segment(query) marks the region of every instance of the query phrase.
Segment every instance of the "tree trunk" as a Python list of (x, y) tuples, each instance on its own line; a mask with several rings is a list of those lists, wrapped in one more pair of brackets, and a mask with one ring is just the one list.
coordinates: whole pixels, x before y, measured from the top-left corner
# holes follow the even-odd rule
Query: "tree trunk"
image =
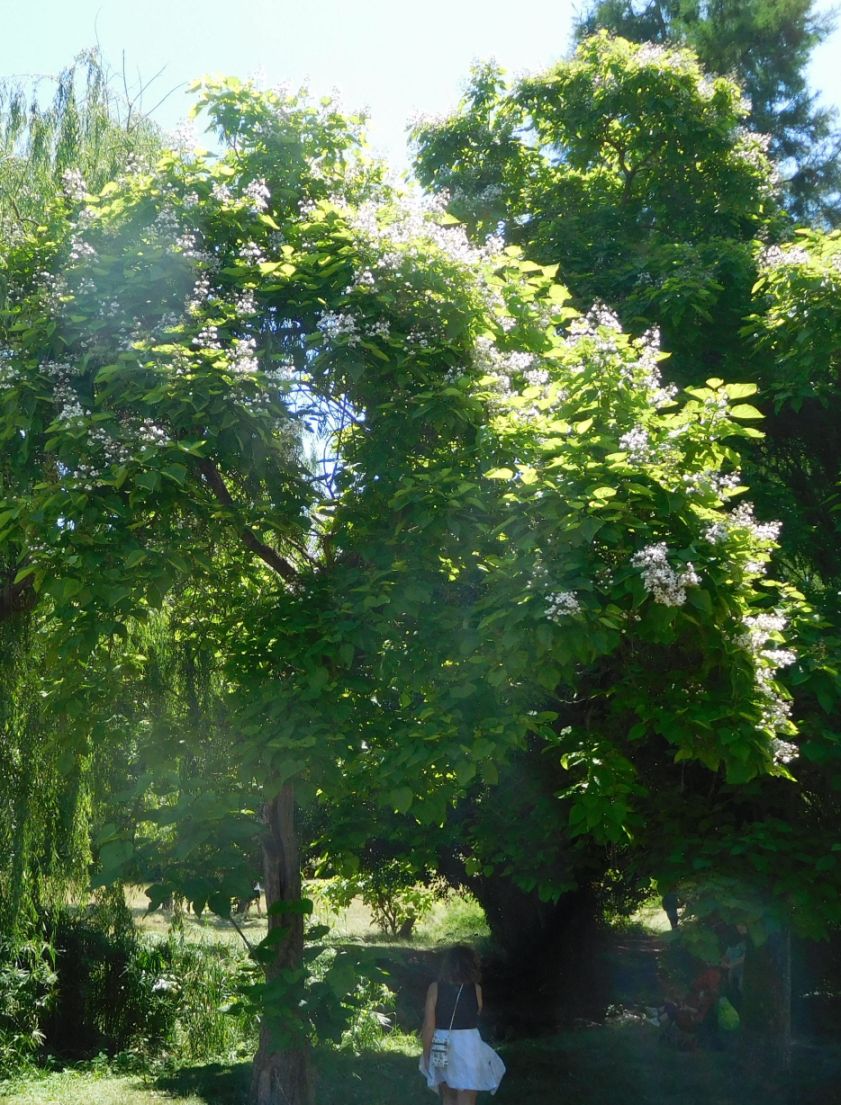
[(745, 962), (743, 1007), (740, 1014), (746, 1046), (764, 1062), (772, 1061), (778, 1068), (789, 1069), (791, 1053), (791, 961), (789, 932), (785, 931), (773, 935), (759, 948), (748, 945)]
[[(266, 827), (263, 842), (264, 883), (268, 915), (269, 932), (278, 928), (288, 928), (287, 936), (278, 942), (273, 960), (266, 970), (267, 980), (277, 978), (285, 969), (300, 969), (303, 961), (304, 917), (302, 912), (272, 913), (271, 906), (279, 902), (297, 903), (301, 897), (301, 879), (298, 846), (294, 816), (294, 791), (291, 784), (285, 784), (274, 798), (264, 806), (263, 817)], [(269, 1015), (263, 1014), (258, 1051), (254, 1059), (251, 1089), (251, 1105), (310, 1105), (314, 1103), (308, 1046), (304, 1044), (285, 1046), (278, 1042), (276, 1028)]]
[(487, 981), (490, 988), (499, 990), (499, 1000), (488, 1003), (497, 1009), (499, 1020), (496, 1030), (517, 1035), (536, 1035), (581, 1018), (595, 1020), (602, 1019), (608, 1001), (603, 974), (599, 969), (600, 913), (591, 887), (585, 886), (563, 895), (557, 903), (541, 903), (536, 894), (525, 894), (509, 880), (491, 877), (472, 881), (471, 888), (485, 911), (494, 942), (503, 953), (503, 962), (488, 962)]

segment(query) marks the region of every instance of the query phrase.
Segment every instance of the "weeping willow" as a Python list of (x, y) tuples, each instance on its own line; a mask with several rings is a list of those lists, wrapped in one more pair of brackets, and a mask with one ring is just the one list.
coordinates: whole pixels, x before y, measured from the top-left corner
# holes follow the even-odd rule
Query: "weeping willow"
[(85, 733), (69, 733), (63, 716), (51, 703), (50, 677), (38, 618), (30, 612), (0, 623), (0, 747), (3, 753), (0, 774), (0, 932), (13, 938), (27, 934), (40, 916), (58, 906), (75, 889), (85, 883), (90, 859), (89, 840), (92, 761)]
[[(97, 713), (95, 688), (102, 685), (102, 657), (88, 657), (75, 673), (80, 692), (70, 701), (75, 710), (68, 712), (68, 698), (60, 693), (57, 673), (49, 658), (50, 627), (48, 606), (30, 609), (14, 595), (13, 581), (27, 554), (22, 548), (12, 562), (0, 564), (0, 933), (13, 937), (25, 935), (37, 918), (86, 885), (91, 859), (91, 830), (96, 800), (93, 781), (103, 764), (94, 762), (92, 728)], [(150, 165), (162, 146), (158, 129), (124, 93), (115, 92), (115, 83), (98, 50), (84, 52), (57, 76), (26, 84), (13, 80), (0, 80), (0, 257), (26, 226), (38, 225), (43, 212), (70, 178), (94, 192), (130, 165)], [(0, 505), (15, 503), (15, 476), (0, 456)], [(0, 277), (0, 310), (5, 305)]]
[(55, 77), (26, 83), (12, 79), (0, 81), (0, 237), (16, 236), (25, 224), (37, 225), (46, 203), (67, 183), (67, 174), (78, 174), (90, 191), (96, 191), (131, 164), (143, 168), (152, 162), (160, 148), (160, 131), (140, 109), (138, 103), (142, 90), (131, 100), (125, 87), (117, 93), (115, 80), (97, 49), (85, 51)]

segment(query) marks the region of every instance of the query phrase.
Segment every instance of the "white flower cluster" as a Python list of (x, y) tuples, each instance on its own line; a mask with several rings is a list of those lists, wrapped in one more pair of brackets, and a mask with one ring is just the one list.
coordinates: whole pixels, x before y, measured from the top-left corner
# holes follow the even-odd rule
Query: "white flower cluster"
[(714, 425), (728, 415), (729, 407), (729, 402), (726, 395), (713, 395), (706, 397), (703, 401), (703, 410), (698, 416), (698, 421), (704, 424)]
[(116, 318), (121, 314), (121, 306), (120, 301), (116, 298), (106, 299), (100, 299), (97, 308), (98, 317), (109, 319)]
[(646, 547), (633, 555), (631, 559), (631, 565), (642, 570), (643, 585), (657, 603), (669, 606), (680, 606), (686, 602), (686, 587), (699, 585), (700, 579), (689, 561), (678, 571), (672, 568), (668, 561), (668, 550), (664, 541)]
[(107, 464), (125, 464), (130, 458), (131, 452), (124, 443), (116, 439), (100, 425), (90, 427), (88, 434), (88, 442), (90, 446), (103, 452)]
[(671, 70), (681, 72), (691, 69), (692, 65), (691, 57), (683, 51), (650, 42), (644, 42), (635, 52), (633, 59), (638, 66), (644, 66), (653, 67), (660, 71)]
[(197, 142), (195, 127), (192, 120), (182, 120), (170, 135), (170, 139), (173, 149), (184, 157), (192, 154), (196, 148)]
[(181, 321), (178, 315), (173, 311), (163, 313), (154, 326), (153, 334), (159, 336), (167, 334), (177, 327)]
[(641, 426), (637, 426), (621, 436), (619, 440), (620, 448), (629, 453), (629, 460), (634, 464), (643, 464), (649, 461), (652, 455), (652, 449), (648, 431)]
[(0, 348), (0, 387), (6, 387), (10, 386), (18, 381), (19, 375), (13, 359), (14, 356), (12, 350), (8, 348)]
[(581, 604), (573, 592), (566, 591), (551, 593), (546, 596), (546, 618), (554, 622), (559, 623), (564, 619), (581, 612)]
[(649, 393), (651, 404), (657, 409), (672, 404), (677, 396), (678, 390), (676, 385), (663, 385), (659, 365), (661, 350), (660, 328), (654, 327), (647, 331), (634, 343), (639, 355), (638, 361), (633, 365), (630, 374), (621, 373), (632, 386), (640, 386)]
[(276, 365), (263, 370), (263, 374), (268, 384), (272, 387), (281, 387), (293, 379), (295, 372), (294, 364), (288, 363)]
[(249, 200), (249, 208), (254, 214), (258, 214), (267, 210), (269, 205), (270, 196), (270, 192), (265, 179), (259, 178), (250, 182), (244, 191), (244, 197)]
[(767, 269), (806, 264), (811, 260), (810, 252), (802, 246), (796, 246), (784, 249), (777, 245), (772, 245), (764, 250), (760, 256), (760, 266)]
[(523, 376), (527, 387), (542, 388), (549, 384), (550, 376), (548, 370), (540, 368), (529, 368), (523, 371)]
[[(705, 540), (714, 545), (724, 544), (734, 530), (746, 530), (756, 539), (763, 542), (774, 542), (778, 539), (781, 526), (781, 522), (760, 523), (755, 519), (753, 503), (745, 502), (740, 504), (723, 520), (714, 523), (707, 527), (703, 534)], [(765, 565), (754, 560), (746, 564), (749, 570), (760, 572), (764, 570)]]
[(202, 349), (218, 351), (222, 348), (221, 343), (219, 339), (217, 326), (207, 323), (192, 340), (192, 344), (197, 347)]
[(704, 530), (703, 535), (704, 539), (710, 544), (717, 545), (725, 543), (730, 535), (730, 528), (726, 522), (717, 522), (710, 525)]
[(266, 260), (265, 255), (260, 246), (253, 242), (250, 242), (243, 245), (239, 251), (239, 256), (245, 263), (256, 266)]
[(71, 264), (76, 264), (87, 258), (93, 258), (97, 256), (95, 248), (89, 243), (82, 239), (76, 234), (71, 239), (71, 247), (68, 259)]
[(56, 381), (67, 381), (74, 373), (73, 366), (68, 362), (50, 360), (41, 363), (39, 369), (43, 374)]
[(180, 230), (180, 225), (178, 216), (175, 210), (171, 207), (164, 207), (159, 211), (150, 228), (156, 236), (167, 241), (173, 240)]
[(766, 168), (771, 139), (769, 134), (752, 131), (741, 126), (737, 132), (738, 141), (735, 147), (736, 154), (746, 163), (755, 168), (762, 170)]
[(233, 305), (237, 316), (242, 319), (251, 317), (257, 313), (257, 304), (254, 291), (249, 288), (235, 295)]
[[(752, 616), (746, 616), (743, 621), (745, 629), (736, 640), (737, 645), (746, 649), (754, 656), (762, 656), (767, 640), (774, 634), (780, 634), (785, 630), (787, 623), (784, 616), (777, 614), (761, 614)], [(792, 653), (789, 662), (793, 662), (794, 657)]]
[(65, 381), (57, 380), (54, 389), (54, 397), (58, 404), (59, 410), (56, 417), (59, 422), (70, 423), (77, 422), (85, 418), (90, 413), (82, 407), (79, 397), (74, 388)]
[(166, 431), (159, 425), (150, 419), (145, 419), (139, 423), (136, 429), (137, 437), (140, 443), (147, 446), (156, 446), (168, 444), (170, 442), (170, 438)]
[(196, 281), (192, 291), (191, 296), (186, 305), (186, 310), (191, 314), (197, 314), (205, 303), (211, 301), (211, 287), (210, 280), (207, 274), (201, 274)]
[(396, 217), (386, 223), (380, 220), (381, 207), (372, 202), (361, 205), (357, 210), (348, 210), (350, 224), (368, 241), (378, 259), (376, 264), (378, 268), (399, 269), (404, 255), (411, 257), (419, 254), (418, 245), (422, 242), (434, 247), (451, 260), (470, 269), (500, 255), (502, 244), (498, 238), (490, 238), (481, 248), (470, 244), (464, 225), (441, 225), (440, 220), (445, 213), (450, 197), (443, 193), (433, 197), (419, 196), (416, 192), (403, 197)]
[(97, 290), (94, 282), (89, 276), (82, 276), (75, 281), (75, 293), (76, 297), (83, 295), (91, 295), (95, 294)]
[(490, 385), (491, 389), (502, 399), (511, 393), (511, 375), (516, 371), (510, 359), (511, 355), (504, 353), (498, 349), (493, 339), (486, 335), (481, 335), (476, 339), (473, 349), (473, 359), (475, 368), (480, 372)]
[(376, 283), (376, 279), (371, 269), (367, 267), (357, 273), (347, 291), (350, 292), (357, 288), (364, 287), (374, 287)]
[(757, 520), (754, 515), (754, 505), (747, 501), (739, 504), (729, 515), (730, 524), (736, 527), (749, 530), (752, 535), (759, 540), (767, 542), (776, 542), (779, 538), (782, 522), (774, 521), (762, 523)]
[(38, 274), (38, 285), (45, 290), (45, 304), (51, 312), (58, 313), (62, 307), (62, 298), (67, 292), (67, 288), (62, 278), (44, 270)]
[(65, 196), (72, 201), (79, 202), (83, 200), (87, 191), (85, 180), (81, 172), (77, 169), (67, 169), (62, 173), (61, 184), (62, 190)]
[[(645, 391), (652, 406), (658, 408), (673, 403), (678, 389), (673, 385), (663, 386), (659, 366), (661, 355), (659, 328), (653, 327), (631, 344), (638, 354), (638, 360), (623, 363), (620, 368), (620, 381), (627, 386)], [(605, 360), (617, 354), (620, 348), (615, 336), (623, 332), (617, 314), (603, 304), (596, 302), (586, 314), (574, 319), (569, 326), (565, 343), (574, 347), (583, 340), (587, 341), (592, 353)], [(583, 365), (578, 368), (571, 371), (583, 371)]]
[[(774, 673), (780, 668), (788, 666), (795, 662), (796, 656), (792, 650), (778, 646), (776, 642), (769, 643), (769, 638), (782, 633), (787, 625), (786, 620), (781, 614), (771, 613), (744, 617), (744, 631), (736, 638), (735, 643), (746, 650), (754, 660), (756, 685), (762, 699), (762, 710), (759, 728), (776, 733), (791, 731), (791, 704), (778, 693), (773, 685)], [(788, 742), (774, 740), (772, 744), (772, 753), (777, 762), (787, 763), (798, 754), (796, 747)]]
[(686, 473), (681, 477), (687, 494), (704, 496), (710, 495), (723, 499), (729, 491), (741, 486), (742, 480), (740, 472), (726, 473), (721, 473), (713, 469), (706, 469), (700, 472)]
[(79, 462), (67, 469), (66, 475), (77, 480), (77, 490), (83, 490), (89, 492), (95, 491), (95, 486), (105, 473), (99, 464), (91, 462)]
[(197, 234), (192, 231), (185, 231), (174, 239), (173, 246), (176, 251), (181, 253), (186, 258), (190, 260), (201, 261), (205, 261), (209, 260), (209, 254), (199, 247)]
[(770, 745), (773, 759), (776, 762), (784, 765), (790, 763), (799, 756), (799, 748), (793, 743), (776, 737), (771, 740)]
[(232, 194), (228, 185), (220, 182), (215, 182), (211, 190), (211, 197), (220, 204), (224, 204), (232, 199)]
[(323, 314), (316, 327), (329, 342), (342, 338), (350, 345), (357, 345), (361, 339), (356, 321), (352, 316), (346, 313), (328, 311)]
[(232, 372), (238, 376), (253, 374), (257, 372), (259, 368), (258, 360), (256, 355), (257, 349), (256, 339), (252, 337), (234, 339), (229, 362), (229, 366)]
[[(622, 329), (621, 324), (616, 313), (601, 302), (596, 302), (585, 315), (576, 317), (569, 325), (567, 341), (572, 344), (583, 338), (592, 338), (598, 336), (600, 328), (620, 333)], [(610, 347), (615, 350), (615, 344)]]

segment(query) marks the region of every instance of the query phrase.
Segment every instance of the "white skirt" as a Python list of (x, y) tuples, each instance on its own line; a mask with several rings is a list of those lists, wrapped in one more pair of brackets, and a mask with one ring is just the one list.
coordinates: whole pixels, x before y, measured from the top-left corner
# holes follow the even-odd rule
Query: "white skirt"
[(453, 1089), (496, 1092), (506, 1068), (502, 1060), (493, 1049), (482, 1040), (478, 1029), (436, 1029), (433, 1040), (449, 1040), (448, 1061), (446, 1067), (427, 1067), (422, 1054), (419, 1063), (419, 1068), (430, 1089), (436, 1092), (442, 1083)]

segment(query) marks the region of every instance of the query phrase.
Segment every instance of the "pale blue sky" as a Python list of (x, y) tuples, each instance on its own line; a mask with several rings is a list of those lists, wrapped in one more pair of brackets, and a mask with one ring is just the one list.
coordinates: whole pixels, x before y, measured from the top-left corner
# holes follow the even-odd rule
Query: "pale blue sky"
[[(575, 0), (370, 0), (69, 0), (0, 0), (0, 75), (55, 74), (76, 52), (98, 40), (110, 64), (119, 67), (124, 50), (130, 82), (136, 83), (138, 73), (146, 80), (165, 68), (145, 97), (147, 109), (169, 89), (208, 73), (231, 73), (245, 77), (258, 75), (268, 83), (307, 84), (319, 96), (338, 88), (348, 109), (367, 108), (370, 113), (369, 133), (374, 147), (398, 168), (406, 166), (404, 127), (414, 113), (435, 114), (453, 109), (472, 61), (494, 57), (512, 73), (540, 70), (567, 51)], [(841, 108), (841, 30), (817, 52), (811, 72), (813, 84), (826, 102)], [(169, 130), (186, 114), (190, 100), (180, 88), (154, 116)]]

